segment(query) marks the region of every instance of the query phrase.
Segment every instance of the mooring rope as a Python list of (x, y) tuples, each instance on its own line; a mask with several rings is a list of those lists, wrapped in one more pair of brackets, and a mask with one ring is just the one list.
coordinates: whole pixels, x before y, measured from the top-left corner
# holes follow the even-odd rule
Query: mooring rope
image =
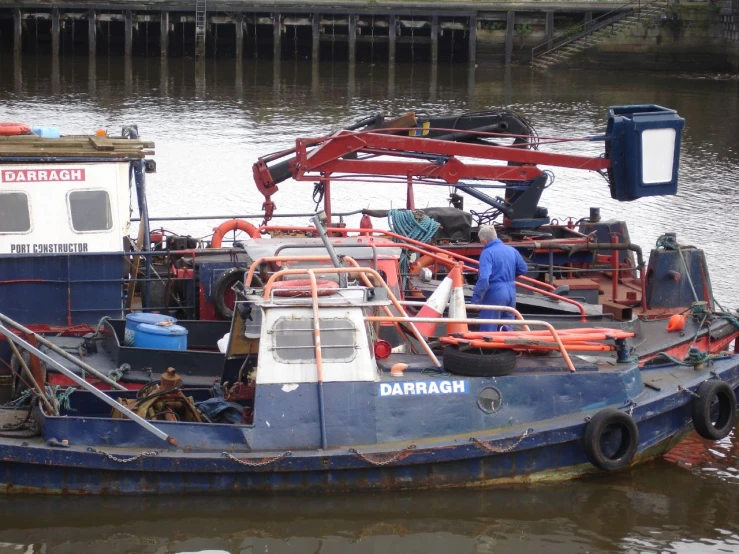
[[(429, 217), (420, 210), (389, 210), (388, 215), (388, 224), (392, 232), (417, 241), (425, 243), (429, 243), (434, 237), (440, 226), (438, 222)], [(409, 269), (409, 254), (407, 250), (403, 249), (399, 261), (402, 279), (402, 287), (405, 291)], [(393, 238), (393, 242), (403, 242), (399, 239)]]

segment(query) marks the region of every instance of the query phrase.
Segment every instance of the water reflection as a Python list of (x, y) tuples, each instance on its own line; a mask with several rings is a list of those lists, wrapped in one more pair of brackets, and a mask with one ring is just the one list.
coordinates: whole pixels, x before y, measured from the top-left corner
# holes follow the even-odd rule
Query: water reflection
[[(70, 499), (46, 498), (0, 498), (2, 541), (13, 544), (34, 545), (34, 551), (90, 553), (113, 552), (192, 552), (205, 549), (218, 549), (230, 552), (342, 552), (349, 547), (358, 552), (545, 552), (549, 553), (604, 552), (631, 547), (641, 552), (675, 551), (678, 544), (695, 546), (695, 553), (719, 544), (726, 550), (739, 549), (739, 527), (735, 513), (739, 507), (739, 490), (714, 479), (696, 479), (691, 473), (667, 463), (657, 463), (634, 472), (562, 485), (437, 493), (306, 497), (214, 498), (75, 499), (70, 510)], [(0, 553), (12, 551), (0, 546)]]
[[(156, 141), (159, 173), (149, 177), (150, 212), (157, 216), (260, 212), (262, 200), (251, 182), (251, 166), (258, 156), (294, 145), (295, 137), (318, 136), (371, 113), (399, 114), (411, 108), (437, 113), (509, 108), (526, 116), (542, 135), (581, 136), (603, 132), (607, 106), (632, 103), (656, 103), (674, 108), (687, 120), (682, 162), (680, 193), (676, 197), (643, 199), (633, 203), (614, 202), (599, 175), (568, 169), (556, 169), (557, 180), (542, 198), (552, 217), (581, 216), (592, 206), (601, 206), (604, 217), (628, 220), (632, 239), (647, 250), (662, 231), (678, 230), (678, 240), (705, 248), (716, 297), (734, 307), (739, 306), (739, 287), (735, 279), (739, 250), (727, 246), (727, 236), (734, 236), (730, 217), (739, 211), (739, 192), (733, 180), (739, 169), (736, 129), (739, 125), (739, 82), (680, 79), (658, 74), (628, 74), (628, 88), (623, 73), (535, 72), (518, 67), (450, 65), (318, 64), (307, 61), (206, 60), (169, 59), (61, 58), (0, 56), (0, 120), (57, 126), (69, 133), (88, 133), (103, 126), (113, 132), (125, 124), (138, 123), (144, 138)], [(668, 459), (625, 474), (553, 486), (483, 491), (453, 491), (435, 494), (309, 498), (153, 499), (78, 499), (0, 498), (0, 542), (33, 546), (29, 552), (167, 552), (221, 549), (231, 552), (320, 551), (499, 552), (737, 551), (739, 441), (733, 437), (714, 445), (693, 437), (684, 442)], [(335, 210), (399, 205), (395, 185), (359, 186), (346, 183), (333, 189)], [(275, 198), (281, 213), (312, 211), (311, 184), (284, 183)], [(446, 205), (447, 187), (417, 187), (418, 205)], [(557, 151), (599, 156), (601, 143), (581, 142)], [(218, 222), (210, 221), (174, 230), (198, 236), (209, 234)], [(481, 207), (476, 201), (465, 199), (467, 210)], [(19, 551), (12, 546), (0, 545), (0, 553)]]

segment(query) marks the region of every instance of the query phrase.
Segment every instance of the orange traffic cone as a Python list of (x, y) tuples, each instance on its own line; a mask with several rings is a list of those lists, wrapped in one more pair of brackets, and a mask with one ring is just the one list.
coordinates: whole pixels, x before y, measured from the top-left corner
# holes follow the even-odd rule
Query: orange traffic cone
[[(464, 280), (462, 274), (462, 264), (457, 264), (451, 271), (449, 275), (452, 280), (452, 287), (450, 299), (449, 318), (456, 319), (467, 319), (467, 315), (464, 296)], [(447, 329), (447, 334), (462, 333), (467, 333), (469, 330), (467, 323), (449, 323)]]
[[(417, 315), (418, 318), (440, 318), (444, 312), (449, 301), (453, 283), (450, 272), (429, 298)], [(423, 336), (428, 337), (433, 336), (439, 323), (431, 322), (417, 322), (415, 325), (417, 329)]]

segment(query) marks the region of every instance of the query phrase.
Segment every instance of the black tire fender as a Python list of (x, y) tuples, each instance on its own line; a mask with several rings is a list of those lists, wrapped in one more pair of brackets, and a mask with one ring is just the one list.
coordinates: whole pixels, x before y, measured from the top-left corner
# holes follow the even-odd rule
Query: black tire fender
[[(639, 442), (639, 433), (637, 425), (629, 415), (619, 410), (609, 408), (597, 412), (586, 425), (583, 440), (583, 445), (587, 459), (595, 466), (601, 469), (612, 471), (628, 466), (631, 462), (637, 450)], [(615, 428), (620, 428), (621, 436), (617, 449), (611, 454), (607, 454), (604, 450), (603, 439)]]
[[(232, 267), (223, 272), (216, 280), (214, 284), (210, 299), (216, 314), (223, 319), (227, 320), (231, 320), (233, 316), (233, 310), (226, 305), (225, 300), (225, 294), (237, 281), (243, 281), (248, 271), (248, 268), (242, 267)], [(255, 274), (252, 280), (252, 286), (262, 286), (261, 278)]]
[[(718, 380), (709, 380), (702, 383), (697, 390), (698, 397), (692, 402), (692, 420), (696, 431), (701, 437), (712, 440), (719, 440), (725, 438), (732, 430), (736, 424), (737, 416), (736, 412), (737, 402), (734, 390), (726, 381)], [(713, 419), (716, 408), (718, 409), (715, 423)]]
[(443, 351), (443, 365), (445, 370), (452, 374), (475, 377), (492, 377), (510, 375), (515, 371), (517, 356), (516, 352), (510, 349), (490, 349), (483, 350), (479, 349), (461, 350), (456, 346), (446, 346)]

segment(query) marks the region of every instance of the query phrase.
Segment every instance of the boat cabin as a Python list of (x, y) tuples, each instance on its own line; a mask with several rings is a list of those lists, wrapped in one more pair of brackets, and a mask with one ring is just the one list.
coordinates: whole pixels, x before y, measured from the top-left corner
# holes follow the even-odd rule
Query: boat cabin
[(68, 136), (49, 138), (33, 135), (6, 136), (0, 144), (0, 282), (3, 286), (0, 298), (0, 312), (23, 323), (45, 325), (53, 328), (96, 323), (104, 316), (120, 317), (123, 306), (123, 284), (129, 269), (123, 254), (131, 249), (128, 240), (131, 223), (132, 188), (136, 187), (140, 197), (143, 192), (145, 172), (154, 170), (153, 162), (143, 159), (152, 153), (153, 143), (137, 140), (135, 129), (131, 129), (122, 137), (94, 136)]

